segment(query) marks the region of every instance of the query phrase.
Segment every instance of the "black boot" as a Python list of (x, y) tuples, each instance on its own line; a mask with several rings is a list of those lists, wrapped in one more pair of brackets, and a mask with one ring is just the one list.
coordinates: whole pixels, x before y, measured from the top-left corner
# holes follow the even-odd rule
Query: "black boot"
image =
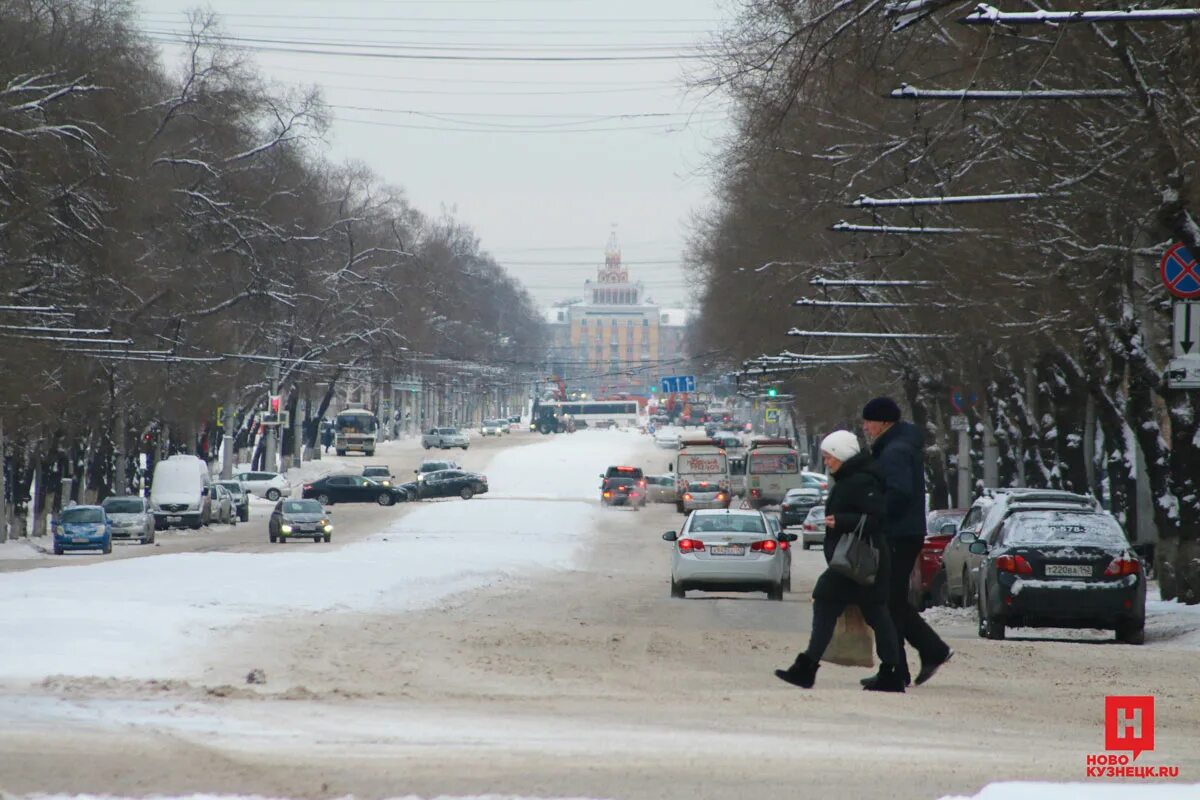
[(928, 681), (937, 671), (941, 666), (949, 661), (954, 654), (953, 650), (947, 647), (943, 657), (928, 660), (922, 657), (921, 662), (921, 668), (915, 681), (917, 685), (921, 685)]
[[(860, 683), (865, 689), (870, 689), (878, 682), (880, 673), (877, 673), (866, 678), (860, 679)], [(906, 687), (912, 685), (912, 680), (906, 664), (901, 668), (897, 669), (903, 677), (903, 682)], [(881, 671), (882, 673), (882, 664)]]
[(820, 665), (808, 657), (805, 653), (801, 653), (787, 670), (775, 670), (776, 677), (788, 683), (804, 688), (812, 688), (815, 682), (815, 676)]
[(871, 684), (864, 686), (864, 690), (869, 691), (892, 692), (905, 693), (905, 685), (904, 676), (896, 665), (881, 665), (875, 681)]

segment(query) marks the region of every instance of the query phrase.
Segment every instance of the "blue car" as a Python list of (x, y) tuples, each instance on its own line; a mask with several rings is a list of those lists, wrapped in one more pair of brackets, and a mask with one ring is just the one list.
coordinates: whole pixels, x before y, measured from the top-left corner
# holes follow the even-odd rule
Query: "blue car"
[(102, 506), (96, 505), (76, 505), (63, 510), (58, 520), (52, 522), (53, 536), (53, 550), (56, 555), (61, 555), (68, 550), (100, 550), (106, 554), (112, 553), (112, 524)]

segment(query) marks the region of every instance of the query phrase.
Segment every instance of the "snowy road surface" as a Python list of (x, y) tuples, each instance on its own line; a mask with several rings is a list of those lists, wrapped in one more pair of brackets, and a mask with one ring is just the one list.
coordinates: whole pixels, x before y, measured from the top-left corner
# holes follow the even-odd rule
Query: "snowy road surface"
[[(770, 676), (804, 641), (811, 613), (807, 597), (823, 563), (816, 552), (795, 552), (794, 591), (780, 604), (760, 594), (668, 596), (669, 549), (659, 536), (680, 524), (673, 508), (599, 509), (596, 477), (607, 465), (629, 461), (659, 474), (673, 454), (627, 432), (583, 432), (547, 438), (523, 433), (479, 443), (456, 459), (489, 475), (489, 495), (390, 508), (337, 506), (334, 543), (266, 544), (262, 521), (102, 558), (7, 561), (0, 585), (0, 790), (17, 793), (100, 793), (131, 797), (201, 793), (307, 798), (471, 795), (614, 798), (973, 797), (994, 800), (1082, 797), (1109, 800), (1102, 785), (1081, 787), (1088, 753), (1103, 753), (1105, 694), (1154, 694), (1157, 746), (1137, 763), (1179, 765), (1183, 781), (1200, 782), (1200, 694), (1194, 676), (1200, 616), (1175, 604), (1151, 604), (1149, 644), (1139, 648), (1111, 644), (1111, 634), (1042, 632), (1000, 643), (979, 640), (969, 613), (941, 609), (930, 615), (959, 654), (929, 685), (895, 697), (860, 692), (861, 670), (824, 666), (811, 693), (786, 687)], [(402, 476), (427, 454), (396, 447), (380, 455)], [(1154, 800), (1200, 795), (1194, 784), (1160, 796), (1131, 781), (1122, 788)], [(984, 786), (1006, 780), (1055, 781), (1053, 786)], [(266, 682), (245, 682), (252, 669)]]

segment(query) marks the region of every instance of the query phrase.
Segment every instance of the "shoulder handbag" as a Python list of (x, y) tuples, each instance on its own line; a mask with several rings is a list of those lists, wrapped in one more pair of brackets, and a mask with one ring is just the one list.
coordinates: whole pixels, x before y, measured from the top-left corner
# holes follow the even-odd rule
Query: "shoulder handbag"
[(857, 525), (853, 531), (839, 538), (829, 564), (829, 569), (845, 576), (863, 586), (873, 585), (879, 570), (880, 556), (874, 544), (864, 530), (867, 515), (862, 514)]

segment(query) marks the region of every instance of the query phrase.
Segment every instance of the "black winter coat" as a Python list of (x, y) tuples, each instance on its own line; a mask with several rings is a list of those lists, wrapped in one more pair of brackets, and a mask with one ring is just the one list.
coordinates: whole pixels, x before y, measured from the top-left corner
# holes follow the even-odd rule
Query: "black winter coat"
[(826, 528), (824, 552), (827, 563), (831, 560), (839, 539), (855, 530), (862, 516), (867, 515), (864, 530), (880, 550), (880, 570), (874, 583), (869, 586), (862, 586), (845, 576), (827, 569), (818, 579), (813, 594), (815, 599), (835, 600), (849, 604), (864, 606), (886, 603), (890, 565), (889, 550), (884, 544), (882, 521), (885, 511), (884, 481), (869, 451), (864, 451), (845, 461), (833, 476), (834, 482), (825, 505), (825, 516), (834, 516), (835, 526)]
[(884, 480), (886, 507), (883, 523), (885, 535), (890, 539), (923, 538), (926, 532), (925, 507), (924, 438), (919, 428), (908, 422), (897, 422), (874, 442), (871, 449)]

